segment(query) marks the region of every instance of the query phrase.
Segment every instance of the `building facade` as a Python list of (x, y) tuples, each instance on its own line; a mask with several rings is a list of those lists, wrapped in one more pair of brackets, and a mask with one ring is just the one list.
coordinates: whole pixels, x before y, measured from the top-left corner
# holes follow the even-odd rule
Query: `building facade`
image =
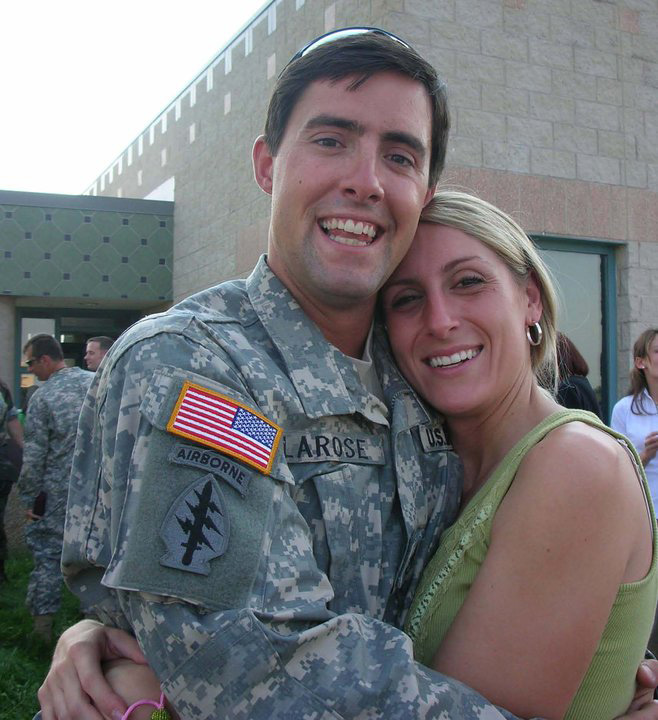
[(573, 338), (590, 362), (592, 384), (598, 387), (607, 409), (625, 388), (633, 340), (646, 326), (658, 324), (658, 0), (271, 0), (88, 188), (88, 195), (174, 200), (176, 228), (173, 251), (173, 298), (177, 300), (220, 281), (248, 273), (267, 243), (269, 200), (253, 182), (250, 159), (253, 140), (262, 131), (267, 101), (277, 76), (291, 55), (312, 37), (344, 25), (375, 25), (399, 34), (435, 65), (448, 84), (452, 122), (448, 161), (441, 183), (475, 192), (511, 213), (537, 241), (554, 271), (563, 297), (561, 328)]

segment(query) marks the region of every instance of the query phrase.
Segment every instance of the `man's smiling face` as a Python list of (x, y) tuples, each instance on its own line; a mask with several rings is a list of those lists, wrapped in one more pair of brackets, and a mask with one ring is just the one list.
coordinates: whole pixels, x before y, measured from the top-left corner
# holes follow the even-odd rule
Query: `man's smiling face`
[(356, 89), (349, 89), (355, 78), (349, 77), (333, 82), (327, 80), (315, 81), (307, 88), (293, 110), (277, 153), (273, 158), (261, 137), (254, 147), (254, 167), (259, 186), (272, 195), (272, 212), (267, 263), (305, 308), (349, 308), (359, 303), (365, 310), (373, 308), (376, 293), (408, 250), (418, 223), (420, 212), (434, 191), (428, 185), (431, 132), (431, 108), (426, 89), (418, 82), (399, 73), (383, 72), (370, 77)]

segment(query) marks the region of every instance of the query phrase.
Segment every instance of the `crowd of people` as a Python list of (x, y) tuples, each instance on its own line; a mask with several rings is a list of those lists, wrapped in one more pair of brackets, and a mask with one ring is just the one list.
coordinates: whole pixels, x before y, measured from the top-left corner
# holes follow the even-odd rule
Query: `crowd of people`
[(297, 52), (276, 81), (263, 134), (252, 149), (255, 179), (273, 201), (267, 251), (248, 278), (210, 288), (132, 326), (112, 347), (98, 368), (103, 338), (90, 338), (85, 359), (98, 376), (66, 366), (53, 338), (36, 335), (24, 348), (26, 364), (44, 383), (29, 403), (20, 486), (31, 522), (27, 534), (39, 578), (31, 579), (28, 601), (37, 619), (52, 616), (60, 553), (63, 572), (89, 618), (64, 631), (39, 694), (43, 720), (134, 718), (164, 702), (172, 718), (594, 718), (656, 719), (657, 661), (643, 662), (658, 598), (658, 530), (651, 500), (658, 440), (658, 330), (647, 331), (636, 344), (631, 395), (614, 408), (612, 428), (604, 425), (585, 361), (568, 338), (559, 334), (554, 285), (534, 245), (514, 220), (488, 202), (463, 192), (436, 189), (445, 159), (449, 122), (446, 91), (434, 68), (402, 40), (381, 30), (362, 28), (330, 33)]

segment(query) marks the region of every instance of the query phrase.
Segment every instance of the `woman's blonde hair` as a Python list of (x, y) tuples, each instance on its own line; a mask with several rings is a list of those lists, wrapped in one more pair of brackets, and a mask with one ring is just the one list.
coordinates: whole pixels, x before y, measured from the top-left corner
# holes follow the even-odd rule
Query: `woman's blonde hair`
[(439, 190), (421, 213), (420, 222), (437, 224), (458, 229), (481, 242), (495, 253), (505, 264), (520, 283), (533, 275), (539, 287), (543, 310), (539, 323), (543, 331), (542, 341), (539, 345), (530, 347), (532, 369), (540, 385), (554, 392), (557, 378), (557, 359), (556, 348), (557, 326), (557, 298), (550, 272), (530, 239), (514, 220), (495, 206), (475, 196), (460, 191)]

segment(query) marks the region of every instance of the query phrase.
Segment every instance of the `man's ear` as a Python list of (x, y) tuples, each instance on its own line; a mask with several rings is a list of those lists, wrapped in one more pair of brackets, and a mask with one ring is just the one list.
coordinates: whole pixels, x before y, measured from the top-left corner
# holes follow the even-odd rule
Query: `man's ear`
[(436, 184), (432, 184), (434, 185), (429, 186), (425, 195), (425, 196), (423, 204), (423, 208), (427, 207), (426, 206), (434, 196), (436, 192)]
[(252, 157), (254, 176), (256, 181), (261, 189), (268, 194), (272, 195), (273, 177), (273, 157), (263, 135), (260, 135), (255, 142), (252, 151)]

